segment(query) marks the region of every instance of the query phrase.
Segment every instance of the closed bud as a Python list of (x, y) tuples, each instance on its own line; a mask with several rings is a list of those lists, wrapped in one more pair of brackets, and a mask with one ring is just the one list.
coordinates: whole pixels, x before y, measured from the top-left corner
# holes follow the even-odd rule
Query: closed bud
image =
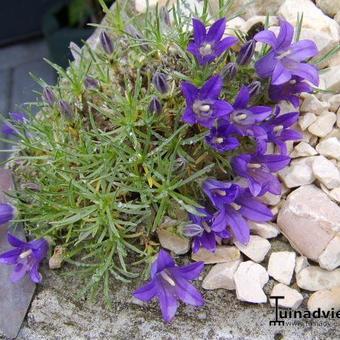
[(169, 85), (167, 80), (167, 76), (165, 74), (158, 72), (156, 72), (153, 77), (153, 81), (152, 79), (153, 84), (158, 91), (163, 94), (165, 94), (169, 92)]
[(148, 110), (151, 113), (158, 113), (158, 114), (162, 112), (162, 105), (158, 98), (157, 97), (153, 97), (149, 105)]
[(237, 63), (240, 65), (245, 65), (249, 64), (253, 56), (255, 51), (256, 41), (252, 39), (252, 40), (247, 41), (241, 48), (237, 58)]
[(60, 110), (61, 112), (65, 117), (69, 119), (73, 117), (71, 105), (67, 102), (63, 100), (60, 100), (59, 103)]
[(238, 69), (238, 67), (236, 63), (232, 62), (230, 62), (222, 69), (221, 74), (221, 75), (225, 82), (226, 81), (230, 81), (234, 79), (237, 73)]
[(160, 16), (163, 21), (166, 25), (171, 26), (170, 15), (169, 16), (169, 11), (166, 6), (163, 6), (160, 10)]
[(252, 83), (247, 86), (249, 91), (249, 96), (251, 97), (255, 96), (259, 94), (261, 90), (261, 82), (259, 81), (253, 81)]
[(204, 230), (202, 226), (197, 224), (189, 224), (183, 227), (183, 235), (187, 237), (192, 237), (201, 236)]
[(87, 89), (96, 88), (100, 87), (99, 86), (99, 81), (93, 78), (94, 77), (87, 76), (85, 79), (84, 84)]
[(113, 53), (114, 49), (113, 43), (111, 39), (108, 34), (104, 31), (103, 30), (100, 34), (100, 42), (102, 46), (102, 47), (105, 52), (106, 53), (110, 55)]
[(149, 47), (147, 43), (146, 44), (145, 39), (144, 37), (140, 31), (138, 31), (136, 27), (130, 24), (126, 26), (126, 33), (130, 35), (133, 38), (140, 41), (140, 45), (139, 46), (144, 52), (148, 52), (149, 51)]
[(54, 104), (56, 99), (54, 93), (50, 87), (48, 86), (46, 86), (43, 90), (43, 95), (42, 93), (43, 98), (46, 102), (47, 103), (51, 106)]

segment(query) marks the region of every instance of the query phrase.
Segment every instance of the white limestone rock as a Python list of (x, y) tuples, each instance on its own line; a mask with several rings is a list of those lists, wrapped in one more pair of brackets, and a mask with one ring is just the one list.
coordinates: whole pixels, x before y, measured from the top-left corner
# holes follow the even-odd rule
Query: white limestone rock
[(333, 127), (336, 122), (337, 118), (335, 113), (331, 112), (324, 112), (318, 117), (317, 117), (316, 121), (313, 123), (308, 127), (308, 131), (314, 135), (320, 137), (324, 137), (328, 135), (332, 130)]
[(262, 237), (266, 239), (274, 238), (278, 236), (280, 233), (279, 229), (278, 229), (274, 223), (268, 222), (262, 222), (264, 223), (250, 221), (248, 223), (250, 227), (251, 232)]
[(283, 169), (278, 173), (279, 176), (284, 183), (287, 188), (293, 188), (313, 183), (315, 181), (315, 177), (312, 170), (312, 166), (314, 157), (308, 157), (301, 159), (292, 161), (290, 166)]
[(340, 94), (338, 94), (331, 96), (328, 100), (329, 105), (330, 103), (330, 111), (335, 112), (335, 113), (339, 110), (340, 106)]
[(295, 267), (296, 253), (294, 252), (283, 251), (281, 252), (273, 252), (270, 256), (268, 264), (268, 274), (276, 280), (284, 284), (289, 285), (291, 281), (294, 271)]
[(340, 173), (337, 167), (329, 160), (323, 156), (317, 156), (319, 157), (315, 157), (312, 167), (313, 172), (316, 178), (322, 183), (329, 189), (333, 189), (339, 187), (340, 185)]
[[(300, 293), (295, 289), (291, 288), (286, 285), (279, 283), (274, 286), (271, 293), (271, 296), (284, 296), (284, 299), (279, 299), (278, 302), (278, 306), (285, 308), (297, 309), (301, 304), (303, 300), (303, 297), (301, 293)], [(270, 299), (270, 303), (273, 308), (275, 305), (275, 301), (274, 299)]]
[(340, 230), (340, 207), (328, 198), (325, 193), (314, 185), (303, 186), (289, 194), (287, 198), (279, 212), (277, 220), (277, 224), (281, 231), (287, 238), (296, 251), (312, 260), (317, 261), (322, 252), (326, 249), (327, 245)]
[(339, 139), (335, 137), (331, 137), (323, 140), (316, 146), (316, 150), (322, 155), (333, 158), (339, 160), (340, 160), (340, 141)]
[(218, 289), (223, 288), (221, 289), (235, 290), (234, 275), (241, 261), (237, 260), (232, 262), (226, 263), (220, 263), (213, 266), (207, 275), (204, 279), (202, 283), (202, 288), (207, 290)]
[(318, 260), (320, 267), (330, 271), (335, 269), (340, 266), (340, 233), (334, 237), (328, 244), (324, 251), (319, 256)]
[(310, 125), (316, 121), (317, 117), (314, 113), (310, 112), (300, 116), (298, 121), (298, 125), (299, 125), (302, 131), (305, 131)]
[(267, 303), (267, 298), (263, 290), (263, 286), (269, 281), (269, 277), (264, 267), (252, 261), (241, 262), (234, 276), (234, 280), (235, 284), (237, 297), (239, 300), (254, 303)]
[(281, 199), (281, 195), (275, 195), (269, 192), (267, 192), (261, 197), (261, 201), (266, 204), (272, 206), (274, 206), (280, 203)]
[(170, 231), (165, 229), (159, 229), (158, 228), (157, 233), (160, 243), (162, 247), (171, 251), (177, 255), (181, 255), (185, 254), (189, 251), (190, 247), (190, 244), (189, 239), (181, 237)]
[(192, 254), (192, 260), (197, 261), (202, 261), (206, 264), (213, 264), (218, 263), (233, 262), (240, 259), (240, 252), (236, 247), (230, 246), (217, 246), (216, 251), (213, 253), (204, 248), (200, 248), (197, 252)]
[(339, 187), (337, 188), (336, 188), (332, 190), (328, 193), (331, 199), (333, 199), (335, 201), (340, 203), (340, 187)]
[(330, 106), (330, 104), (323, 102), (320, 101), (315, 95), (306, 93), (305, 95), (304, 93), (304, 99), (300, 109), (301, 112), (306, 112), (313, 113), (317, 115), (319, 115), (323, 112), (328, 110)]
[(333, 308), (336, 312), (340, 310), (340, 286), (333, 288), (329, 290), (321, 290), (316, 292), (311, 295), (309, 299), (307, 304), (308, 310), (312, 312), (318, 310), (318, 307), (319, 308), (324, 311), (332, 311)]
[(247, 245), (244, 245), (237, 241), (233, 242), (239, 250), (245, 255), (255, 262), (262, 262), (264, 259), (269, 250), (270, 250), (271, 246), (270, 242), (266, 239), (256, 235), (250, 235), (250, 239)]
[(291, 152), (290, 156), (293, 158), (305, 157), (309, 156), (313, 156), (318, 154), (316, 150), (309, 144), (305, 142), (300, 142), (299, 144), (295, 146), (293, 151)]
[(335, 65), (337, 66), (332, 66), (328, 68), (322, 73), (320, 75), (320, 79), (322, 79), (325, 83), (325, 90), (331, 90), (339, 93), (340, 91), (340, 65)]
[(330, 289), (335, 287), (340, 286), (340, 269), (332, 271), (328, 271), (321, 268), (317, 266), (308, 266), (300, 271), (296, 276), (297, 284), (300, 288), (310, 291), (317, 291), (326, 289)]
[(296, 274), (300, 272), (300, 271), (310, 265), (309, 264), (309, 263), (307, 258), (303, 256), (300, 256), (296, 258), (295, 273)]
[(316, 0), (316, 5), (326, 14), (331, 17), (334, 17), (336, 14), (340, 9), (340, 0)]

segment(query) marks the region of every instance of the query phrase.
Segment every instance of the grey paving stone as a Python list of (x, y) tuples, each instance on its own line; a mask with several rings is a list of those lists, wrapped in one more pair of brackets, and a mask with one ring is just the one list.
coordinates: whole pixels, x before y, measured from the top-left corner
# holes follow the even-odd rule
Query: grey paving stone
[(25, 103), (34, 101), (37, 97), (37, 94), (32, 91), (37, 91), (41, 92), (41, 88), (31, 77), (28, 73), (32, 73), (36, 76), (44, 79), (47, 83), (52, 84), (55, 82), (55, 74), (53, 70), (46, 62), (42, 60), (38, 60), (20, 65), (15, 68), (13, 73), (12, 86), (12, 95), (10, 107), (10, 110), (18, 110)]
[(25, 43), (11, 46), (0, 49), (0, 69), (6, 69), (15, 67), (19, 65), (33, 61), (42, 59), (44, 57), (48, 58), (48, 49), (45, 41), (40, 39), (29, 42)]
[(0, 70), (0, 115), (5, 114), (6, 114), (9, 109), (10, 101), (11, 80), (11, 70), (9, 69), (3, 69), (5, 70)]

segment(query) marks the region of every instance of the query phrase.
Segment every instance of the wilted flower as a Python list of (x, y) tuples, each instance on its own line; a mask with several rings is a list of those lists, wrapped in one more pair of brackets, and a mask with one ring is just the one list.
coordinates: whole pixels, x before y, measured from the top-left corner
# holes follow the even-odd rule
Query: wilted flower
[(249, 190), (241, 187), (239, 185), (228, 182), (224, 182), (213, 179), (208, 179), (203, 184), (203, 190), (218, 211), (215, 215), (212, 225), (212, 230), (223, 230), (228, 227), (227, 231), (230, 231), (233, 236), (239, 241), (244, 244), (248, 243), (250, 234), (250, 229), (247, 220), (259, 222), (263, 222), (271, 220), (273, 216), (270, 210), (268, 207), (253, 197)]
[(255, 51), (256, 42), (254, 39), (250, 39), (252, 40), (247, 41), (241, 48), (237, 58), (237, 64), (241, 65), (245, 65), (249, 64), (253, 56)]
[(38, 270), (39, 270), (39, 266), (42, 261), (46, 256), (49, 248), (48, 243), (45, 239), (34, 240), (30, 242), (26, 242), (21, 240), (10, 234), (8, 234), (8, 240), (9, 244), (15, 248), (0, 255), (0, 263), (10, 265), (14, 265), (14, 269), (11, 276), (11, 281), (16, 282), (20, 281), (28, 272), (32, 281), (36, 283), (40, 283), (42, 281), (42, 277)]
[(150, 105), (149, 103), (148, 111), (151, 113), (155, 113), (160, 114), (162, 111), (162, 105), (158, 97), (154, 96), (151, 100)]
[(155, 72), (154, 76), (153, 77), (152, 82), (155, 87), (161, 94), (165, 94), (169, 92), (169, 85), (167, 80), (167, 76), (163, 73), (159, 72)]
[(232, 159), (232, 166), (236, 175), (246, 178), (248, 182), (250, 191), (253, 196), (261, 196), (267, 192), (277, 195), (281, 194), (281, 183), (273, 173), (282, 169), (288, 165), (291, 157), (284, 155), (242, 154)]
[(222, 39), (226, 26), (226, 18), (222, 18), (214, 23), (207, 32), (204, 23), (197, 19), (193, 19), (194, 38), (193, 42), (189, 43), (188, 47), (188, 51), (192, 53), (196, 57), (199, 64), (204, 65), (213, 61), (232, 46), (236, 44), (238, 40), (234, 37), (227, 37)]
[(110, 55), (113, 53), (114, 49), (113, 43), (111, 39), (108, 34), (104, 31), (102, 31), (99, 36), (100, 42), (102, 47), (105, 52), (106, 53)]
[(182, 118), (186, 123), (191, 124), (197, 123), (205, 127), (210, 128), (214, 125), (216, 118), (227, 116), (232, 110), (232, 106), (228, 102), (218, 99), (223, 86), (223, 79), (218, 75), (211, 78), (204, 84), (202, 88), (197, 88), (192, 84), (188, 82), (182, 82), (182, 91), (186, 99), (186, 109)]
[(163, 318), (166, 322), (170, 322), (174, 317), (179, 305), (178, 300), (180, 300), (185, 303), (196, 306), (202, 306), (204, 302), (202, 295), (189, 281), (198, 278), (204, 267), (204, 262), (198, 262), (181, 267), (177, 266), (175, 262), (168, 252), (161, 249), (156, 260), (152, 265), (151, 270), (151, 281), (138, 289), (133, 293), (134, 297), (147, 302), (156, 297), (158, 298)]
[(47, 87), (44, 87), (42, 95), (44, 100), (51, 106), (55, 103), (56, 98), (54, 93), (50, 87), (49, 86), (45, 86)]
[(84, 84), (87, 89), (96, 88), (100, 87), (99, 86), (99, 81), (93, 78), (94, 77), (87, 76), (85, 79)]
[(3, 203), (1, 204), (0, 205), (0, 226), (9, 222), (14, 218), (15, 214), (15, 208), (11, 205), (7, 203)]
[(238, 132), (236, 128), (226, 120), (222, 120), (217, 122), (217, 127), (212, 127), (208, 136), (206, 136), (206, 141), (211, 147), (220, 152), (228, 151), (237, 148), (240, 144), (239, 140), (236, 137)]
[(256, 70), (260, 77), (265, 78), (271, 77), (271, 83), (274, 85), (280, 85), (292, 79), (293, 76), (298, 76), (309, 81), (313, 84), (317, 86), (319, 82), (319, 76), (318, 71), (315, 66), (303, 62), (319, 53), (316, 44), (310, 40), (301, 40), (295, 43), (292, 43), (294, 32), (293, 26), (284, 19), (280, 19), (280, 31), (277, 37), (275, 35), (272, 31), (268, 30), (261, 31), (254, 36), (254, 40), (268, 44), (272, 47), (272, 50), (266, 55), (256, 62), (255, 66)]
[(59, 103), (60, 110), (63, 115), (67, 118), (69, 119), (72, 118), (73, 113), (72, 110), (71, 106), (68, 102), (64, 100), (60, 100)]
[(237, 64), (233, 62), (229, 62), (222, 70), (221, 72), (221, 76), (225, 82), (230, 81), (234, 79), (236, 75), (238, 70), (238, 66)]

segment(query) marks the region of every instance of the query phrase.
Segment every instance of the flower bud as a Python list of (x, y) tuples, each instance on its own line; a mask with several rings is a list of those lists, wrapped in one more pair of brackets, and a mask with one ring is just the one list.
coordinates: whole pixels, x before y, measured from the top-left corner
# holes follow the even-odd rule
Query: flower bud
[(225, 82), (226, 81), (230, 81), (234, 79), (238, 70), (238, 67), (236, 63), (230, 62), (222, 69), (221, 74), (221, 75)]
[(68, 119), (72, 118), (72, 109), (69, 103), (63, 100), (60, 100), (59, 102), (59, 106), (62, 114), (65, 115)]
[(165, 94), (169, 92), (169, 85), (167, 81), (167, 77), (164, 73), (156, 72), (153, 77), (153, 81), (152, 79), (153, 84), (158, 91), (163, 94)]
[(151, 113), (156, 113), (160, 114), (162, 111), (162, 105), (158, 98), (157, 97), (153, 97), (149, 105), (148, 110)]
[(253, 56), (255, 51), (256, 41), (252, 39), (252, 40), (247, 41), (241, 48), (237, 58), (237, 63), (240, 65), (245, 65), (249, 64), (250, 61)]
[(148, 44), (145, 41), (145, 39), (141, 32), (138, 31), (136, 27), (130, 24), (126, 26), (126, 33), (130, 35), (133, 38), (140, 41), (141, 42), (139, 46), (144, 52), (148, 52), (149, 50)]
[(167, 26), (171, 26), (171, 22), (170, 18), (169, 11), (166, 6), (163, 6), (160, 10), (160, 16), (163, 21)]
[(195, 224), (189, 224), (183, 227), (183, 235), (187, 237), (192, 237), (201, 236), (204, 230), (204, 229), (201, 225)]
[(111, 39), (108, 34), (104, 31), (103, 30), (100, 34), (100, 42), (102, 46), (102, 47), (105, 52), (106, 53), (110, 55), (113, 53), (114, 49), (113, 43)]
[(249, 96), (251, 97), (255, 96), (259, 94), (261, 90), (261, 82), (259, 81), (253, 81), (252, 83), (247, 86), (249, 91)]
[(96, 88), (100, 87), (99, 86), (99, 81), (93, 78), (94, 77), (87, 76), (85, 79), (84, 84), (87, 89)]
[(54, 104), (56, 99), (54, 93), (50, 87), (48, 86), (46, 86), (43, 90), (43, 95), (42, 93), (43, 98), (46, 102), (48, 104), (51, 106)]

